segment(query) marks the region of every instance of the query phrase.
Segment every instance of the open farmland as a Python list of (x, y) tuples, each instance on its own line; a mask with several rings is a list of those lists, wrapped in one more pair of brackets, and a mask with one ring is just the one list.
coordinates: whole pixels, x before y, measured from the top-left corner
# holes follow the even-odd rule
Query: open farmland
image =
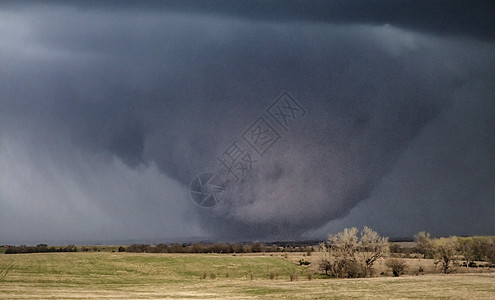
[[(279, 255), (273, 256), (266, 254), (249, 255), (189, 254), (141, 254), (110, 252), (86, 253), (57, 253), (4, 255), (0, 255), (0, 265), (15, 265), (7, 276), (0, 282), (0, 298), (9, 299), (50, 298), (55, 299), (80, 299), (84, 298), (105, 299), (120, 299), (124, 298), (137, 299), (174, 298), (211, 299), (267, 299), (280, 298), (303, 299), (346, 298), (457, 298), (490, 299), (495, 295), (495, 273), (457, 274), (444, 275), (430, 274), (417, 276), (389, 277), (380, 277), (361, 279), (329, 279), (317, 274), (310, 281), (307, 275), (311, 270), (294, 263), (291, 257), (285, 258)], [(291, 273), (294, 281), (290, 280)]]

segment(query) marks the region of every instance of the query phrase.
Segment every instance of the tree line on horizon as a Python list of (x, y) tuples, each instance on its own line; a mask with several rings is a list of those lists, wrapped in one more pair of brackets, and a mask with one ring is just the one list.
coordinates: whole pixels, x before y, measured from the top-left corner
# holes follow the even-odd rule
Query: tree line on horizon
[(254, 242), (246, 244), (234, 243), (204, 243), (182, 244), (160, 244), (156, 245), (142, 244), (134, 244), (125, 248), (125, 252), (152, 253), (215, 253), (219, 254), (224, 253), (248, 253), (271, 252), (293, 252), (312, 251), (312, 247), (308, 246), (282, 246), (271, 244), (267, 244), (260, 242)]
[(77, 252), (77, 249), (78, 250), (76, 246), (72, 244), (62, 247), (50, 247), (46, 244), (39, 244), (35, 246), (28, 246), (24, 245), (18, 246), (10, 246), (6, 247), (5, 254), (18, 254), (35, 253), (39, 253), (62, 252)]

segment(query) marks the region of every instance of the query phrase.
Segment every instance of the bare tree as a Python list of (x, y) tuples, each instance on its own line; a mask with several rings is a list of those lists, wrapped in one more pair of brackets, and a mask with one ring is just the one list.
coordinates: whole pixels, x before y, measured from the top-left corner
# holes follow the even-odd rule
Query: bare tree
[(469, 267), (471, 263), (475, 260), (475, 254), (473, 244), (474, 246), (474, 242), (472, 237), (460, 238), (462, 237), (457, 237), (457, 249), (458, 251), (463, 257), (466, 262), (466, 267)]
[(333, 276), (342, 278), (343, 277), (351, 278), (358, 277), (363, 277), (365, 276), (359, 266), (356, 255), (358, 248), (358, 244), (357, 229), (353, 227), (354, 228), (345, 228), (343, 232), (338, 233), (334, 235), (329, 235), (328, 241), (329, 247), (328, 247), (331, 259), (330, 262), (330, 271)]
[(324, 258), (320, 264), (320, 268), (327, 274), (337, 277), (360, 277), (371, 276), (373, 264), (381, 257), (385, 255), (389, 251), (388, 238), (381, 237), (374, 231), (365, 226), (358, 238), (358, 230), (355, 228), (347, 228), (342, 232), (333, 235), (329, 235), (328, 241), (320, 246), (320, 250), (325, 254)]
[(435, 239), (434, 244), (434, 255), (436, 259), (435, 265), (440, 265), (443, 273), (448, 273), (452, 271), (452, 263), (456, 260), (457, 250), (458, 244), (457, 246), (457, 241), (455, 237), (451, 237), (447, 238), (443, 238)]
[(424, 258), (432, 258), (433, 254), (433, 243), (429, 233), (428, 233), (424, 231), (417, 233), (414, 237), (414, 238), (417, 244), (417, 248), (419, 252), (419, 253), (423, 254)]
[(343, 232), (338, 233), (335, 235), (329, 235), (328, 241), (331, 250), (334, 255), (338, 257), (343, 258), (347, 260), (356, 261), (356, 257), (355, 256), (358, 249), (358, 239), (357, 235), (358, 231), (355, 227), (351, 228), (345, 228)]
[(373, 276), (373, 264), (380, 258), (389, 253), (389, 243), (387, 237), (380, 237), (378, 233), (369, 228), (370, 227), (365, 226), (361, 232), (361, 236), (359, 244), (360, 250), (360, 255), (364, 264), (364, 268), (366, 275)]

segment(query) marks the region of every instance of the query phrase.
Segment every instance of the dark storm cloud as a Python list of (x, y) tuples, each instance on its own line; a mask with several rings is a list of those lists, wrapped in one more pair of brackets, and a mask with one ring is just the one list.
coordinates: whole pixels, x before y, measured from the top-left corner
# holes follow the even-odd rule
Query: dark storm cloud
[[(325, 11), (317, 1), (312, 8), (299, 2), (289, 2), (283, 8), (274, 2), (237, 3), (213, 2), (145, 2), (138, 5), (113, 2), (89, 2), (89, 8), (52, 2), (31, 5), (11, 3), (1, 12), (0, 125), (1, 201), (0, 220), (3, 237), (33, 240), (41, 236), (66, 239), (159, 238), (208, 234), (218, 238), (296, 238), (327, 223), (343, 217), (368, 203), (397, 202), (396, 210), (411, 205), (437, 211), (442, 203), (481, 203), (494, 195), (489, 187), (494, 178), (489, 168), (470, 169), (488, 163), (495, 148), (489, 124), (493, 124), (493, 112), (494, 46), (482, 22), (485, 10), (478, 10), (480, 18), (472, 24), (474, 13), (462, 18), (473, 26), (455, 26), (453, 19), (460, 15), (460, 3), (454, 2), (442, 22), (420, 18), (415, 4), (405, 3), (412, 13), (408, 19), (395, 4), (379, 2), (380, 11), (370, 11), (366, 4), (331, 2)], [(218, 169), (216, 159), (283, 90), (288, 90), (307, 112), (238, 184), (232, 185), (222, 204), (208, 210), (195, 207), (187, 195), (190, 182), (198, 173)], [(473, 178), (483, 178), (479, 184), (466, 184), (466, 190), (480, 193), (451, 193), (450, 187), (460, 185), (452, 175), (470, 170)], [(446, 228), (424, 217), (412, 223), (398, 233), (423, 230), (417, 225), (434, 224), (440, 233)], [(390, 195), (425, 186), (424, 191), (397, 201)], [(434, 149), (431, 159), (439, 169), (429, 169), (418, 163)], [(373, 206), (377, 217), (367, 219), (378, 224), (390, 213)], [(434, 202), (421, 205), (417, 199), (436, 191)], [(477, 95), (478, 106), (462, 101), (467, 95)], [(467, 212), (451, 207), (451, 216), (463, 216)], [(469, 143), (477, 160), (463, 154)], [(450, 114), (476, 107), (470, 114)], [(481, 41), (463, 38), (474, 33)], [(395, 183), (393, 174), (407, 178)], [(4, 225), (19, 220), (15, 229)], [(464, 138), (477, 132), (470, 142)], [(428, 186), (433, 181), (443, 187)], [(442, 156), (451, 158), (442, 164)], [(435, 35), (449, 32), (444, 38)], [(480, 125), (471, 121), (486, 120)], [(422, 216), (419, 210), (412, 218)]]
[[(493, 184), (495, 180), (495, 138), (492, 132), (495, 126), (494, 88), (485, 80), (492, 80), (487, 77), (467, 84), (459, 88), (453, 98), (453, 105), (444, 111), (424, 128), (423, 133), (413, 141), (398, 161), (393, 171), (384, 178), (381, 186), (375, 190), (369, 199), (359, 204), (351, 213), (349, 217), (330, 223), (322, 229), (321, 233), (338, 230), (344, 227), (370, 225), (387, 235), (396, 236), (411, 236), (420, 230), (427, 230), (437, 236), (453, 235), (492, 234), (495, 222), (491, 217), (495, 212), (493, 202), (495, 195)], [(397, 228), (390, 224), (398, 224)]]
[[(243, 18), (258, 21), (291, 22), (319, 22), (335, 24), (347, 24), (352, 23), (378, 25), (388, 24), (416, 31), (423, 31), (441, 35), (447, 34), (493, 40), (495, 36), (495, 24), (493, 17), (495, 6), (491, 0), (477, 1), (450, 0), (430, 1), (426, 0), (412, 1), (378, 0), (374, 1), (348, 0), (329, 1), (325, 0), (308, 1), (300, 0), (275, 1), (257, 0), (240, 1), (222, 0), (204, 1), (200, 0), (138, 1), (103, 1), (93, 0), (81, 2), (73, 1), (54, 0), (44, 2), (63, 6), (72, 5), (84, 9), (104, 9), (145, 10), (150, 11), (157, 10), (173, 12), (215, 15), (236, 18)], [(14, 5), (21, 3), (36, 3), (36, 1), (7, 1)]]

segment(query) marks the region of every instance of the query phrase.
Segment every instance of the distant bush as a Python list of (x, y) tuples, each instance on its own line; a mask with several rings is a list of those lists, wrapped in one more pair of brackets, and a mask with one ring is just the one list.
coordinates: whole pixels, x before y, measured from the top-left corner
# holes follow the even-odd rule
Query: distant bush
[(386, 261), (386, 266), (390, 268), (391, 269), (394, 276), (397, 277), (404, 274), (407, 267), (406, 261), (403, 259), (395, 258), (391, 258)]
[(77, 252), (77, 247), (75, 245), (71, 244), (69, 244), (69, 245), (65, 247), (63, 252)]
[(493, 264), (495, 264), (495, 245), (492, 245), (486, 252), (486, 254), (487, 260)]
[(394, 243), (390, 243), (389, 245), (390, 253), (402, 253), (401, 248), (398, 244)]
[(135, 252), (139, 253), (152, 252), (151, 250), (150, 252), (151, 247), (150, 245), (144, 244), (133, 244), (129, 246), (128, 245), (127, 252)]
[(307, 275), (308, 282), (309, 280), (310, 282), (313, 278), (313, 273), (312, 272), (308, 272)]
[(291, 281), (296, 281), (298, 278), (298, 274), (294, 272), (291, 272), (289, 275), (290, 282)]
[(262, 250), (262, 244), (259, 242), (254, 242), (251, 246), (251, 250), (253, 253), (257, 252), (261, 252)]

